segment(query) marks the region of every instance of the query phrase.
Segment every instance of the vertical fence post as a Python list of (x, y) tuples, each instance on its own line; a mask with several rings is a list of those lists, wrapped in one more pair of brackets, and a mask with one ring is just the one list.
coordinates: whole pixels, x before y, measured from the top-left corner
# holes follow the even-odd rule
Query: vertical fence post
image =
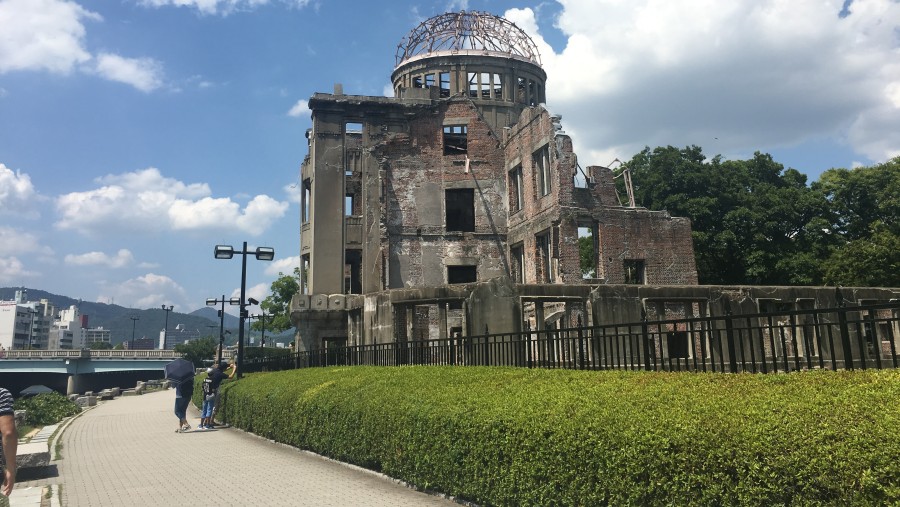
[(836, 290), (836, 297), (838, 309), (838, 315), (841, 337), (841, 341), (844, 354), (844, 368), (848, 370), (854, 370), (852, 351), (844, 299), (839, 287)]
[(580, 314), (577, 319), (578, 333), (579, 362), (579, 369), (585, 369), (584, 340), (584, 339), (582, 318)]
[(735, 343), (732, 314), (728, 300), (724, 298), (723, 303), (725, 314), (724, 316), (726, 328), (726, 340), (729, 351), (729, 365), (731, 373), (737, 373), (737, 361), (735, 347)]
[[(646, 310), (642, 304), (641, 311), (641, 331), (642, 341), (644, 345), (644, 367), (646, 371), (650, 371), (651, 367), (650, 346), (651, 346), (648, 327)], [(655, 342), (652, 346), (655, 352)]]

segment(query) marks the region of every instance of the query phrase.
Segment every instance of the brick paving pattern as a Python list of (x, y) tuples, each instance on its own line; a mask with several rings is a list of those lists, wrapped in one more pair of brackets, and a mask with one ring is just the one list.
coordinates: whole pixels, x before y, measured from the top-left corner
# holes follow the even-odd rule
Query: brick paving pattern
[[(436, 506), (459, 505), (451, 500), (413, 490), (384, 476), (281, 445), (233, 429), (195, 430), (181, 434), (175, 433), (177, 420), (173, 413), (174, 392), (170, 390), (133, 397), (122, 397), (101, 404), (72, 421), (62, 434), (62, 459), (50, 463), (58, 469), (58, 476), (18, 484), (11, 498), (14, 506), (19, 489), (61, 483), (61, 504), (65, 507), (110, 506), (209, 505), (298, 506)], [(188, 417), (194, 428), (199, 422), (197, 411), (192, 406)]]

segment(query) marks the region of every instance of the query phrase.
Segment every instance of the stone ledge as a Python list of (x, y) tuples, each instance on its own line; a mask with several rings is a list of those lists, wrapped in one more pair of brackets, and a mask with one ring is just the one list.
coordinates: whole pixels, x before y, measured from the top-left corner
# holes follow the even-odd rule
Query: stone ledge
[(38, 443), (33, 443), (19, 444), (17, 448), (16, 459), (18, 468), (28, 468), (46, 466), (50, 463), (50, 457), (49, 446), (45, 441)]

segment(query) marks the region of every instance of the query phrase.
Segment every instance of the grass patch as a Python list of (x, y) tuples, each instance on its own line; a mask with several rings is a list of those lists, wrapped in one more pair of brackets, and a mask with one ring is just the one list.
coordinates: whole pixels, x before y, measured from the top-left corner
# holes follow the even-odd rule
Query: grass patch
[(355, 367), (310, 369), (247, 375), (242, 381), (223, 384), (221, 415), (232, 425), (281, 442), (379, 471), (423, 488), (436, 490), (485, 505), (688, 505), (889, 504), (900, 500), (900, 371), (833, 372), (821, 371), (775, 375), (623, 372), (589, 372), (476, 367)]

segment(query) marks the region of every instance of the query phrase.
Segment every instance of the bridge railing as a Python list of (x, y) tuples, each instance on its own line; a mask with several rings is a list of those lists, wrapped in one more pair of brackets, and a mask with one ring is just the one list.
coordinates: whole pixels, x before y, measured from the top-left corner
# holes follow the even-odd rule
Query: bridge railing
[(0, 359), (56, 359), (79, 358), (102, 359), (174, 359), (182, 357), (182, 354), (171, 350), (118, 350), (61, 349), (57, 350), (14, 350), (0, 351)]

